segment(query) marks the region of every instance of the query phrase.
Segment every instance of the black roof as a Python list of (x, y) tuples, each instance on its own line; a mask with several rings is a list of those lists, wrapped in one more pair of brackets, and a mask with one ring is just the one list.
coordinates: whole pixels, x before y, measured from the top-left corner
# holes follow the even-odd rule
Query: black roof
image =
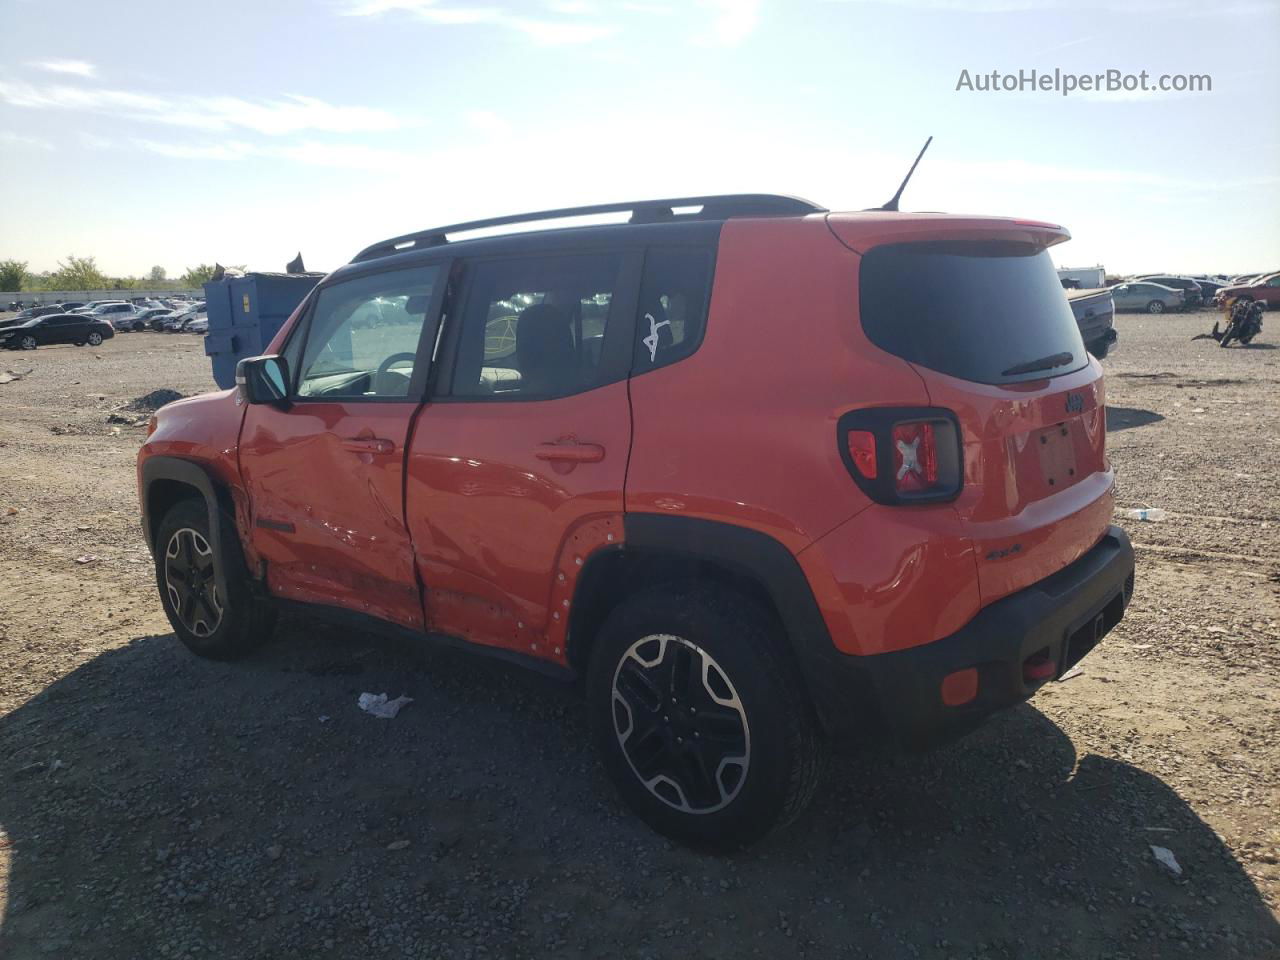
[[(656, 200), (612, 203), (534, 212), (445, 225), (387, 239), (361, 250), (352, 260), (354, 264), (450, 244), (448, 234), (481, 230), (504, 226), (611, 213), (632, 213), (628, 224), (591, 228), (551, 228), (536, 234), (577, 230), (629, 228), (633, 226), (685, 223), (718, 223), (733, 217), (795, 216), (827, 212), (825, 208), (799, 198), (768, 194), (740, 194), (660, 199)], [(465, 241), (469, 247), (475, 241)]]

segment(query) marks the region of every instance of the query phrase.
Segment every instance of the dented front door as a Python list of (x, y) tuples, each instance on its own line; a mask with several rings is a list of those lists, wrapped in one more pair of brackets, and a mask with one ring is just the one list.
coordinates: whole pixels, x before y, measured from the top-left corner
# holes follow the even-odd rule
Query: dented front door
[(250, 499), (253, 545), (266, 564), (266, 584), (274, 597), (341, 607), (416, 629), (424, 628), (421, 599), (404, 512), (403, 493), (405, 456), (413, 423), (420, 408), (435, 328), (443, 264), (364, 275), (325, 286), (299, 332), (305, 343), (285, 348), (294, 365), (291, 402), (281, 407), (255, 405), (248, 408), (241, 434), (240, 465)]

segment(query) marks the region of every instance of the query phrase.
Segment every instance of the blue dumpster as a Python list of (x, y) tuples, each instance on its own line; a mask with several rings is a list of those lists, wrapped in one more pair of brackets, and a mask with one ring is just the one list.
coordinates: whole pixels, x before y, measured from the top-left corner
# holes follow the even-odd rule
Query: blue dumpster
[(213, 377), (219, 387), (226, 389), (234, 386), (236, 365), (240, 359), (262, 354), (272, 339), (297, 306), (323, 277), (321, 273), (249, 273), (242, 276), (232, 276), (204, 283), (209, 327), (204, 343), (206, 355), (212, 359)]

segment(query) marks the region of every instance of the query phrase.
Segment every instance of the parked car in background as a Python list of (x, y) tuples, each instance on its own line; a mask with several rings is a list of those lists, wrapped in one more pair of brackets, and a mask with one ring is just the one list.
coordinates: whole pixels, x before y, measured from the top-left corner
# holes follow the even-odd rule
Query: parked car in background
[(1097, 289), (1105, 286), (1105, 268), (1101, 266), (1095, 266), (1086, 268), (1058, 268), (1057, 274), (1064, 287), (1068, 289)]
[(1151, 282), (1141, 281), (1129, 281), (1113, 287), (1111, 291), (1116, 311), (1133, 310), (1156, 314), (1183, 309), (1185, 302), (1184, 291)]
[(1202, 302), (1202, 292), (1198, 282), (1194, 279), (1186, 276), (1166, 275), (1145, 275), (1131, 279), (1158, 284), (1163, 286), (1185, 291), (1184, 306), (1199, 306)]
[(103, 304), (91, 311), (89, 316), (105, 320), (114, 325), (117, 320), (128, 319), (136, 316), (136, 311), (132, 304), (124, 302)]
[(1196, 280), (1201, 290), (1202, 303), (1208, 304), (1213, 303), (1218, 291), (1223, 287), (1227, 285), (1225, 281), (1201, 278)]
[(1265, 304), (1268, 309), (1280, 307), (1280, 273), (1272, 273), (1253, 278), (1245, 283), (1228, 285), (1219, 289), (1216, 296), (1216, 302), (1222, 304), (1229, 300), (1240, 299), (1254, 300)]
[(45, 316), (30, 320), (20, 325), (0, 330), (0, 348), (32, 350), (40, 346), (56, 344), (97, 345), (114, 336), (114, 331), (110, 323), (103, 319), (77, 314), (64, 313)]
[(1118, 334), (1114, 327), (1115, 302), (1111, 290), (1081, 290), (1067, 289), (1066, 295), (1087, 350), (1101, 361), (1113, 350), (1118, 340)]
[(162, 322), (173, 315), (173, 311), (167, 308), (160, 307), (156, 308), (140, 309), (129, 322), (128, 329), (136, 332), (148, 329), (155, 329), (154, 322)]
[(188, 322), (184, 332), (202, 335), (208, 334), (208, 320), (207, 315), (202, 314)]
[(197, 319), (207, 319), (207, 315), (202, 304), (198, 307), (193, 306), (186, 310), (169, 316), (160, 320), (158, 325), (153, 325), (153, 329), (162, 330), (168, 332), (181, 332), (185, 330), (188, 324)]
[(54, 304), (49, 305), (40, 305), (29, 307), (19, 312), (16, 319), (27, 320), (48, 315), (66, 312), (60, 305)]
[(120, 304), (125, 302), (122, 300), (96, 300), (85, 303), (80, 307), (67, 311), (73, 313), (89, 313), (101, 306), (109, 304)]

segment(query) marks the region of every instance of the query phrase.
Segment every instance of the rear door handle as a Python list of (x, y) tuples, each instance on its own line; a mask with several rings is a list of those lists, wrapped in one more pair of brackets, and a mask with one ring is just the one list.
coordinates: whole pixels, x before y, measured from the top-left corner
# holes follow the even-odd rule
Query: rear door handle
[(357, 453), (374, 454), (389, 454), (395, 451), (395, 444), (391, 440), (379, 438), (351, 438), (342, 440), (342, 446), (346, 449)]
[(535, 452), (535, 456), (541, 460), (571, 463), (584, 463), (599, 462), (603, 460), (605, 455), (605, 448), (598, 444), (573, 442), (575, 443), (544, 443), (539, 445)]

